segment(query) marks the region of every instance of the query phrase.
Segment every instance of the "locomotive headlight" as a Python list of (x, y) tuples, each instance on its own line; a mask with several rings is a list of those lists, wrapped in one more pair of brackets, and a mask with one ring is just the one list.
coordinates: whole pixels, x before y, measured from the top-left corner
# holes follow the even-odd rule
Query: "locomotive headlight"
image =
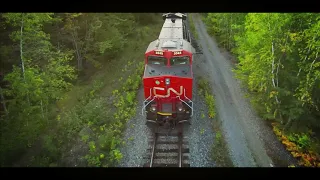
[(166, 85), (169, 85), (170, 84), (170, 80), (171, 79), (167, 78), (165, 80)]
[(184, 108), (182, 104), (178, 104), (177, 106), (177, 110), (180, 112), (184, 111)]
[(150, 111), (155, 112), (156, 111), (156, 107), (155, 106), (151, 106), (150, 109)]
[(157, 80), (154, 82), (158, 85), (161, 83), (159, 82), (161, 81)]

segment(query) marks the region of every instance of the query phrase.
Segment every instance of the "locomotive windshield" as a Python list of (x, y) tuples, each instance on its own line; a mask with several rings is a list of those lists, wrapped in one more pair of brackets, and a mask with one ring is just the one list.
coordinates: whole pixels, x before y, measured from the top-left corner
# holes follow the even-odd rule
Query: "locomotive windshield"
[(187, 56), (182, 56), (178, 57), (174, 57), (170, 59), (170, 64), (171, 66), (176, 65), (186, 65), (190, 64), (190, 58)]
[(163, 66), (167, 65), (167, 59), (163, 57), (155, 56), (149, 56), (148, 59), (148, 64), (157, 65), (165, 65)]

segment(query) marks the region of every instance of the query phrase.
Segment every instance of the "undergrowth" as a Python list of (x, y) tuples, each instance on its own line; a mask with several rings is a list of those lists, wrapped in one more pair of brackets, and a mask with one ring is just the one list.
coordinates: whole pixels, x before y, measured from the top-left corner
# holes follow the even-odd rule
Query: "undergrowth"
[(210, 85), (208, 81), (201, 77), (197, 77), (198, 85), (198, 92), (201, 97), (204, 98), (206, 104), (208, 109), (208, 116), (210, 119), (214, 119), (213, 125), (213, 129), (215, 133), (215, 138), (211, 151), (211, 156), (217, 167), (233, 167), (233, 164), (230, 158), (226, 144), (226, 142), (223, 136), (223, 134), (221, 130), (221, 121), (216, 118), (214, 97), (212, 94), (212, 90)]
[(208, 108), (208, 115), (211, 119), (215, 117), (215, 105), (214, 96), (210, 93), (212, 92), (211, 89), (209, 82), (204, 79), (200, 77), (199, 76), (198, 83), (198, 89), (199, 95), (203, 97), (205, 100), (206, 104)]
[(314, 147), (312, 146), (313, 142), (311, 141), (313, 141), (310, 137), (312, 133), (310, 130), (308, 133), (303, 133), (299, 134), (295, 133), (287, 133), (279, 128), (281, 127), (279, 123), (272, 123), (274, 133), (275, 133), (280, 141), (284, 144), (286, 148), (293, 156), (299, 160), (299, 164), (300, 166), (311, 167), (320, 167), (320, 157), (318, 153), (316, 153)]
[[(96, 129), (97, 133), (93, 135), (93, 139), (96, 139), (96, 141), (90, 141), (88, 145), (89, 145), (89, 153), (85, 157), (88, 162), (88, 166), (100, 166), (107, 167), (112, 166), (119, 162), (122, 158), (122, 154), (119, 150), (120, 145), (125, 144), (122, 140), (122, 133), (128, 120), (135, 115), (137, 102), (136, 101), (136, 97), (137, 91), (141, 83), (141, 77), (143, 70), (143, 61), (140, 62), (128, 67), (136, 70), (128, 77), (126, 81), (118, 80), (120, 84), (121, 88), (113, 91), (113, 102), (112, 102), (114, 113), (111, 118), (112, 122), (99, 125), (92, 125), (93, 128)], [(84, 140), (85, 135), (81, 137)], [(132, 61), (127, 62), (130, 64)]]
[[(47, 139), (42, 140), (48, 145), (43, 148), (48, 149), (60, 149), (60, 152), (53, 151), (49, 151), (43, 159), (44, 160), (49, 157), (53, 161), (58, 161), (64, 152), (68, 158), (68, 151), (76, 144), (82, 143), (88, 148), (84, 148), (81, 154), (85, 156), (82, 158), (86, 161), (88, 166), (93, 166), (98, 167), (105, 166), (109, 166), (119, 159), (121, 159), (121, 153), (117, 150), (117, 146), (121, 141), (118, 134), (121, 132), (122, 125), (122, 121), (114, 119), (112, 112), (109, 107), (108, 103), (105, 98), (99, 97), (99, 91), (103, 87), (102, 81), (95, 80), (92, 88), (86, 95), (81, 98), (79, 103), (74, 107), (58, 115), (56, 119), (58, 123), (57, 129), (53, 132), (59, 132), (55, 135), (51, 134), (47, 137), (57, 137), (61, 142), (48, 141)], [(42, 165), (38, 163), (42, 161), (31, 162), (32, 164)], [(60, 166), (64, 166), (64, 162), (58, 165)], [(59, 156), (56, 158), (52, 157), (52, 155)]]
[[(128, 71), (132, 68), (131, 73), (128, 77), (124, 77), (117, 80), (120, 88), (112, 91), (112, 100), (100, 97), (99, 96), (99, 92), (102, 88), (104, 86), (102, 81), (96, 80), (92, 89), (86, 96), (81, 99), (81, 103), (71, 110), (66, 112), (63, 119), (59, 124), (61, 128), (67, 130), (61, 134), (69, 139), (75, 138), (75, 132), (80, 132), (78, 135), (82, 142), (87, 145), (88, 151), (84, 157), (88, 166), (95, 167), (108, 167), (116, 165), (122, 158), (122, 154), (118, 148), (125, 143), (122, 140), (122, 133), (128, 120), (135, 115), (137, 102), (136, 101), (136, 97), (137, 91), (141, 83), (141, 76), (143, 72), (144, 62), (134, 63), (131, 59), (126, 66), (128, 69), (122, 69), (122, 71)], [(124, 82), (123, 79), (127, 79)]]

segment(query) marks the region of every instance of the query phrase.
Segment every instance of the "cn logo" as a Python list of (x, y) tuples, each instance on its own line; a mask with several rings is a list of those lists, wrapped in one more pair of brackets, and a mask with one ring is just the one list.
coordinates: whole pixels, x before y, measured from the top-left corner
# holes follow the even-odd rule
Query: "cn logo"
[(178, 92), (174, 89), (172, 88), (168, 88), (167, 91), (166, 95), (163, 95), (157, 94), (157, 90), (165, 91), (164, 90), (166, 89), (159, 87), (154, 87), (153, 90), (153, 94), (158, 97), (165, 98), (170, 97), (170, 92), (172, 92), (178, 96), (181, 96), (183, 93), (183, 86), (180, 86), (180, 92)]

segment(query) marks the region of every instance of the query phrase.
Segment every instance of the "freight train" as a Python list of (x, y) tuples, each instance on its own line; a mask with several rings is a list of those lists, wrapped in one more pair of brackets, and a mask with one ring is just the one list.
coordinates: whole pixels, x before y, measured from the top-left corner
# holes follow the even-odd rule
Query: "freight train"
[(187, 27), (187, 15), (183, 13), (167, 13), (163, 15), (164, 23), (158, 38), (150, 43), (145, 53), (145, 67), (143, 76), (144, 96), (145, 99), (143, 103), (142, 114), (146, 116), (146, 124), (156, 124), (168, 128), (174, 128), (177, 124), (187, 122), (190, 124), (190, 120), (193, 115), (193, 107), (194, 105), (192, 100), (193, 78), (192, 65), (194, 49), (192, 45), (192, 41), (190, 32)]

